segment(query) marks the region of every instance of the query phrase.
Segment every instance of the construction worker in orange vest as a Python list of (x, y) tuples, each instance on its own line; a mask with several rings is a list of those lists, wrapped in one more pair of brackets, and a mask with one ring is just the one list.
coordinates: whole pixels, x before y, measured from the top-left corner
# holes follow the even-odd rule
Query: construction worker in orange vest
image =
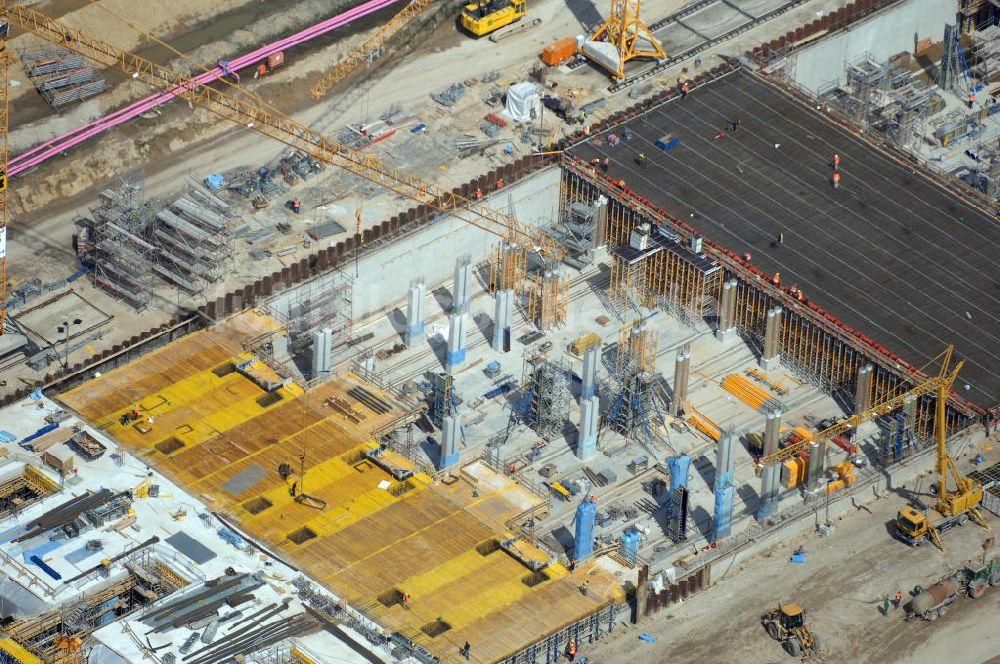
[(838, 172), (834, 172), (833, 177), (833, 186), (835, 190), (839, 190), (840, 178), (840, 173)]
[(625, 186), (625, 181), (622, 179), (621, 178), (618, 182), (619, 189), (620, 188), (624, 190), (626, 185)]
[(744, 261), (748, 263), (751, 262), (752, 256), (751, 251), (750, 253), (749, 251), (744, 253), (743, 257)]
[(771, 282), (772, 280), (772, 284), (777, 285), (781, 284), (780, 283), (780, 272), (776, 272), (773, 276)]
[(409, 608), (409, 601), (410, 597), (409, 593), (403, 593), (401, 598), (401, 602), (404, 608)]
[(833, 158), (833, 162), (834, 170), (835, 172), (839, 170), (840, 157), (839, 154), (835, 154)]
[(574, 639), (571, 639), (568, 644), (567, 651), (567, 657), (570, 662), (574, 661), (576, 653), (576, 643)]
[(974, 92), (970, 92), (968, 96), (968, 104), (970, 109), (973, 108), (975, 100), (976, 97)]
[(499, 178), (496, 185), (497, 190), (502, 190), (504, 186), (503, 178)]
[(800, 290), (798, 290), (796, 295), (796, 299), (800, 302), (805, 302), (806, 299), (803, 292)]
[(302, 204), (300, 199), (295, 199), (293, 202), (292, 208), (294, 213), (299, 214), (301, 210), (301, 206)]
[(478, 185), (475, 192), (475, 198), (480, 201), (483, 197), (483, 193), (480, 187)]

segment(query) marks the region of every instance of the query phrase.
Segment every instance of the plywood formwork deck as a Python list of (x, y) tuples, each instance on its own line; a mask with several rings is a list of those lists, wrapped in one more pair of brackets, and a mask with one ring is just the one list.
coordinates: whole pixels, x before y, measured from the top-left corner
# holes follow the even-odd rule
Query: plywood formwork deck
[[(412, 408), (352, 374), (334, 377), (304, 393), (292, 384), (269, 393), (231, 367), (248, 357), (243, 343), (279, 328), (276, 322), (255, 314), (243, 314), (211, 330), (198, 332), (64, 394), (60, 400), (220, 513), (227, 515), (247, 533), (392, 630), (398, 630), (446, 661), (458, 660), (461, 644), (471, 642), (473, 661), (495, 661), (623, 597), (614, 576), (592, 565), (571, 573), (559, 564), (550, 565), (539, 577), (519, 559), (544, 560), (547, 555), (524, 542), (515, 542), (513, 555), (497, 544), (512, 537), (506, 526), (511, 519), (542, 507), (543, 500), (479, 463), (472, 465), (450, 484), (437, 484), (422, 471), (400, 481), (366, 453), (378, 448), (370, 433), (393, 422)], [(286, 463), (297, 473), (300, 455), (305, 454), (304, 492), (327, 503), (322, 511), (294, 501), (290, 483), (303, 481), (296, 476), (283, 480), (277, 468)], [(391, 406), (389, 412), (377, 413), (347, 394), (357, 386), (369, 390)], [(408, 460), (384, 450), (381, 454), (388, 466), (407, 467)], [(138, 408), (140, 420), (122, 425), (121, 414)], [(590, 580), (587, 597), (577, 590), (584, 577)], [(439, 619), (449, 628), (433, 637)], [(398, 601), (403, 592), (409, 595), (408, 607)]]

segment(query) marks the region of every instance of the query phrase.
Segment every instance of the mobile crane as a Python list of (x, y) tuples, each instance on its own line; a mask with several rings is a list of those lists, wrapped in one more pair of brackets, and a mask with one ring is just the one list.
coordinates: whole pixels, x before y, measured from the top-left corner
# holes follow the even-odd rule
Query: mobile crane
[[(935, 420), (934, 426), (937, 450), (937, 502), (928, 512), (921, 512), (909, 505), (899, 510), (894, 525), (899, 538), (911, 545), (918, 545), (928, 540), (933, 541), (940, 550), (945, 551), (940, 533), (957, 525), (962, 525), (971, 519), (989, 531), (989, 526), (977, 508), (983, 498), (983, 487), (972, 479), (962, 475), (947, 449), (947, 434), (945, 420), (947, 395), (965, 361), (960, 361), (949, 371), (952, 347), (945, 354), (936, 384), (937, 394)], [(955, 481), (955, 491), (948, 490), (949, 475)]]

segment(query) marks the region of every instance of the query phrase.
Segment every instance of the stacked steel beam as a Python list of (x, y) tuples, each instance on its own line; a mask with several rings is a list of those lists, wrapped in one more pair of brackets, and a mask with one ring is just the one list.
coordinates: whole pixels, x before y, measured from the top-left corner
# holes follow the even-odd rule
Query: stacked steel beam
[(74, 53), (67, 49), (58, 48), (35, 51), (25, 51), (20, 54), (23, 65), (36, 88), (49, 105), (56, 110), (106, 91), (110, 86), (82, 56)]

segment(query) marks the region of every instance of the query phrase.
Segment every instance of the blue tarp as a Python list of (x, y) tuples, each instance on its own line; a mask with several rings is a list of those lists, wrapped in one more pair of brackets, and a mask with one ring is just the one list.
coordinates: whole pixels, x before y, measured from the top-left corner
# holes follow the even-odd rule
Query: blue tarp
[(218, 191), (224, 186), (225, 178), (220, 174), (212, 174), (204, 178), (205, 187), (213, 191)]
[(19, 442), (19, 446), (27, 448), (29, 442), (38, 438), (47, 433), (51, 432), (59, 427), (59, 423), (50, 423), (52, 424), (47, 424), (39, 429), (34, 433), (26, 437)]

